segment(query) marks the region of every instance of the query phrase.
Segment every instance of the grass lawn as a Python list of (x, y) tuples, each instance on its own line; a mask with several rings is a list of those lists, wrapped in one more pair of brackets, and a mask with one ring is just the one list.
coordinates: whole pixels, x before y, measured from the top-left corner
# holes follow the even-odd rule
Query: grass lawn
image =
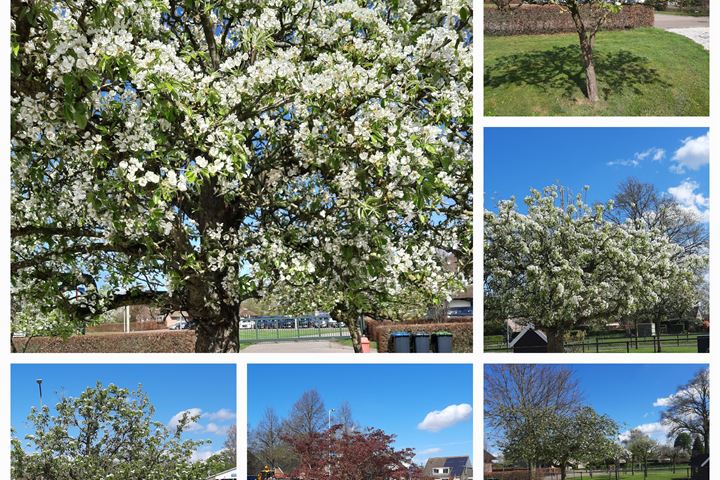
[[(687, 465), (678, 465), (674, 474), (671, 467), (665, 468), (649, 467), (647, 480), (683, 480), (689, 478)], [(586, 471), (582, 473), (582, 480), (606, 480), (610, 479), (615, 480), (615, 472), (612, 472), (610, 476), (605, 472), (595, 472), (591, 478)], [(621, 472), (618, 478), (621, 480), (643, 480), (644, 476), (642, 471), (635, 471), (633, 476), (629, 470), (626, 472)], [(579, 480), (581, 476), (579, 472), (568, 472), (568, 480)]]
[(315, 328), (297, 329), (292, 328), (286, 329), (240, 329), (240, 339), (249, 341), (258, 340), (285, 340), (289, 339), (312, 340), (327, 337), (350, 336), (349, 332), (347, 328), (333, 328), (323, 328), (319, 329)]
[(597, 35), (595, 50), (595, 63), (601, 99), (596, 105), (589, 104), (584, 95), (584, 76), (576, 34), (532, 35), (497, 37), (485, 36), (485, 71), (484, 100), (485, 114), (492, 116), (573, 116), (596, 115), (629, 116), (707, 116), (709, 112), (709, 52), (688, 38), (655, 28), (643, 28), (634, 30), (601, 32)]

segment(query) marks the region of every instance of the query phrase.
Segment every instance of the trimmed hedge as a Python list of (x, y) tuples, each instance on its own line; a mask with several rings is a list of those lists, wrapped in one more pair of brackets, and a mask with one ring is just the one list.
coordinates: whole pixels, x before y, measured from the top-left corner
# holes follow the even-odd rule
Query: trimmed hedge
[[(498, 36), (567, 33), (576, 31), (571, 15), (556, 5), (526, 5), (509, 13), (504, 12), (491, 8), (484, 8), (484, 30), (486, 35)], [(644, 27), (652, 27), (654, 23), (654, 12), (652, 8), (645, 5), (624, 6), (618, 14), (611, 14), (602, 26), (602, 30), (617, 30)]]
[(402, 331), (411, 333), (418, 332), (432, 333), (438, 331), (446, 331), (453, 334), (453, 353), (472, 353), (473, 349), (473, 321), (460, 323), (427, 323), (423, 324), (389, 323), (384, 323), (373, 320), (365, 320), (368, 327), (368, 338), (377, 342), (377, 349), (379, 353), (387, 353), (390, 337), (393, 332)]
[[(148, 322), (130, 322), (130, 332), (141, 331), (146, 331), (163, 330), (167, 329), (167, 325), (162, 322), (156, 322), (152, 321)], [(98, 325), (87, 327), (87, 332), (107, 333), (118, 332), (122, 333), (124, 330), (124, 323), (107, 323)]]
[(17, 352), (38, 353), (191, 353), (195, 351), (196, 333), (191, 330), (180, 330), (176, 331), (162, 330), (160, 331), (133, 332), (126, 334), (104, 334), (77, 336), (72, 336), (65, 340), (61, 338), (52, 337), (12, 338), (13, 344)]

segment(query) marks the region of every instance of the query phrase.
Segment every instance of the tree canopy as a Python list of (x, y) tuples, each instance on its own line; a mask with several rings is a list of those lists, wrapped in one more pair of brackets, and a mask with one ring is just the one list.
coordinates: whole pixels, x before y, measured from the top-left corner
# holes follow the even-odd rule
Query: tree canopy
[[(297, 304), (334, 312), (349, 324), (357, 349), (360, 339), (354, 321), (358, 312), (379, 309), (405, 288), (424, 293), (427, 304), (440, 302), (463, 285), (471, 270), (472, 152), (472, 7), (468, 1), (290, 1), (226, 2), (183, 0), (129, 1), (46, 0), (12, 1), (12, 158), (12, 274), (15, 329), (55, 334), (119, 306), (149, 302), (168, 310), (188, 310), (198, 322), (197, 351), (224, 351), (238, 349), (238, 309), (244, 299), (262, 297), (274, 288), (291, 290)], [(458, 268), (448, 269), (446, 256), (452, 254)], [(326, 294), (315, 296), (318, 284)]]
[(485, 211), (484, 269), (485, 309), (489, 318), (522, 318), (548, 333), (549, 351), (563, 351), (563, 337), (567, 331), (579, 325), (599, 325), (644, 310), (649, 310), (671, 298), (676, 309), (688, 309), (698, 303), (698, 279), (705, 271), (708, 256), (690, 253), (680, 256), (683, 247), (675, 243), (660, 228), (650, 228), (643, 222), (627, 220), (620, 224), (607, 218), (606, 213), (614, 203), (587, 205), (580, 193), (573, 199), (565, 198), (564, 190), (555, 185), (541, 191), (533, 190), (525, 200), (527, 213), (520, 213), (514, 200), (500, 201), (497, 212)]
[(94, 387), (89, 387), (77, 397), (64, 397), (55, 407), (56, 414), (52, 414), (48, 405), (32, 409), (28, 419), (35, 431), (22, 439), (12, 438), (12, 479), (17, 480), (30, 480), (40, 478), (67, 480), (82, 478), (121, 478), (129, 480), (162, 480), (170, 478), (181, 480), (196, 480), (217, 472), (215, 462), (192, 462), (192, 455), (196, 448), (206, 442), (182, 439), (182, 432), (196, 419), (188, 414), (184, 415), (176, 428), (172, 429), (153, 419), (154, 409), (147, 396), (141, 389), (133, 391), (113, 385), (104, 386), (99, 383)]

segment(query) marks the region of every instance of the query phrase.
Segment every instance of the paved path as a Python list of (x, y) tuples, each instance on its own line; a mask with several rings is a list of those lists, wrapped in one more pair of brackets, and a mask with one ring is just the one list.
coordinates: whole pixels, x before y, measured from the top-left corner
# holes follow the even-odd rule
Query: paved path
[(670, 15), (659, 13), (655, 13), (655, 17), (654, 26), (663, 29), (688, 28), (709, 28), (709, 17), (698, 17), (688, 16)]
[(700, 17), (669, 15), (664, 15), (660, 13), (655, 13), (655, 27), (667, 30), (667, 31), (685, 36), (701, 45), (708, 51), (710, 47), (710, 38), (709, 17)]
[(299, 342), (293, 341), (288, 341), (284, 342), (264, 342), (251, 345), (244, 349), (240, 350), (240, 353), (353, 353), (353, 347), (343, 345), (336, 342), (326, 341), (304, 341)]

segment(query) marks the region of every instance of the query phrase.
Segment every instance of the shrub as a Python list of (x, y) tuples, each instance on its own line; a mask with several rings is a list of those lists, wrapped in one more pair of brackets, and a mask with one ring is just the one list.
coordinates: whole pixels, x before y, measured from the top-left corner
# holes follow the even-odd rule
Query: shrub
[(191, 353), (195, 351), (195, 344), (196, 336), (194, 331), (190, 330), (171, 331), (167, 330), (159, 331), (135, 332), (125, 334), (104, 334), (77, 336), (72, 336), (65, 340), (57, 337), (43, 337), (13, 338), (13, 345), (17, 352), (38, 353)]
[[(160, 322), (156, 322), (152, 321), (148, 322), (134, 322), (130, 322), (130, 331), (133, 332), (138, 331), (161, 330), (167, 329), (166, 323)], [(100, 333), (123, 332), (124, 328), (124, 323), (107, 323), (98, 325), (87, 327), (87, 332)]]
[[(576, 33), (576, 28), (569, 14), (556, 5), (527, 5), (510, 12), (504, 12), (491, 8), (484, 9), (484, 24), (485, 34), (495, 36), (564, 33)], [(624, 6), (619, 13), (610, 15), (603, 25), (603, 30), (614, 30), (654, 26), (654, 15), (653, 8), (643, 5)]]

